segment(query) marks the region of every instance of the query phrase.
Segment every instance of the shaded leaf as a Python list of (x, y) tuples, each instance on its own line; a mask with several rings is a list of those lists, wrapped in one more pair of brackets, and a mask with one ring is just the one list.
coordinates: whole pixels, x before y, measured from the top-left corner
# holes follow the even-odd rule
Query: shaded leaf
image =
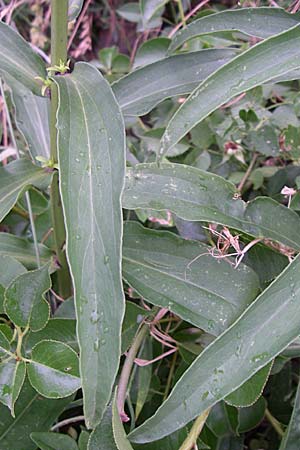
[(55, 78), (58, 86), (61, 106), (58, 112), (58, 131), (61, 192), (67, 231), (67, 254), (74, 282), (78, 337), (80, 348), (80, 364), (84, 402), (84, 408), (87, 426), (92, 427), (99, 423), (110, 398), (113, 384), (118, 369), (121, 343), (121, 327), (125, 306), (121, 276), (121, 253), (122, 219), (120, 199), (124, 181), (125, 163), (125, 136), (122, 116), (110, 87), (97, 69), (85, 63), (78, 63), (71, 75)]
[(0, 402), (5, 405), (9, 408), (13, 417), (15, 417), (14, 408), (15, 403), (19, 395), (23, 385), (25, 379), (26, 371), (26, 366), (24, 361), (17, 361), (16, 359), (12, 359), (9, 361), (4, 363), (0, 363)]
[(249, 431), (257, 426), (264, 419), (266, 407), (266, 402), (263, 396), (261, 396), (256, 403), (249, 407), (239, 409), (238, 418), (238, 425), (237, 432), (242, 433)]
[(282, 440), (279, 450), (298, 450), (299, 446), (300, 434), (300, 425), (299, 427), (300, 421), (300, 384), (298, 384), (293, 410), (288, 427), (285, 432), (285, 434)]
[(69, 436), (68, 435), (51, 432), (35, 432), (30, 434), (31, 438), (35, 443), (41, 450), (78, 450), (78, 445), (77, 447), (76, 441)]
[(30, 352), (35, 345), (39, 342), (46, 339), (54, 340), (65, 343), (77, 351), (78, 349), (78, 343), (76, 333), (76, 321), (71, 319), (55, 318), (51, 318), (48, 322), (46, 326), (41, 330), (37, 332), (31, 332), (26, 336), (25, 340), (26, 352)]
[[(184, 219), (188, 220), (217, 223), (233, 228), (259, 238), (267, 238), (283, 244), (296, 250), (300, 248), (300, 220), (298, 215), (290, 209), (267, 197), (258, 197), (254, 200), (247, 203), (235, 197), (237, 193), (235, 186), (221, 177), (183, 164), (172, 164), (168, 163), (159, 165), (153, 164), (140, 164), (127, 169), (126, 184), (123, 195), (123, 207), (127, 209), (141, 209), (169, 210)], [(272, 220), (276, 216), (276, 221)]]
[(51, 176), (45, 170), (33, 165), (28, 159), (19, 159), (8, 164), (0, 168), (0, 220), (2, 220), (9, 212), (14, 205), (21, 194), (31, 185), (41, 188), (45, 188), (50, 184)]
[(27, 271), (26, 270), (25, 267), (15, 259), (9, 256), (1, 254), (1, 248), (0, 251), (0, 267), (5, 267), (5, 270), (0, 270), (0, 314), (4, 314), (4, 294), (5, 290), (12, 281), (19, 275)]
[(129, 435), (133, 442), (147, 442), (158, 439), (181, 427), (235, 390), (268, 363), (294, 340), (299, 335), (300, 311), (299, 307), (300, 295), (300, 259), (296, 258), (282, 273), (249, 307), (234, 324), (207, 347), (193, 363), (178, 382), (168, 398), (151, 418)]
[(113, 436), (118, 450), (133, 450), (133, 449), (128, 439), (126, 434), (122, 423), (120, 417), (117, 407), (116, 400), (116, 396), (115, 398), (112, 407), (112, 422)]
[[(188, 241), (168, 232), (151, 231), (134, 222), (127, 222), (124, 229), (123, 258), (123, 277), (143, 298), (156, 305), (168, 308), (183, 319), (205, 330), (214, 335), (220, 334), (238, 317), (257, 295), (259, 283), (256, 274), (247, 267), (242, 265), (235, 269), (226, 261), (213, 258), (209, 253), (209, 247), (195, 241)], [(189, 266), (192, 260), (199, 255), (203, 255), (196, 260)]]
[(88, 450), (118, 450), (114, 440), (112, 425), (112, 409), (110, 405), (106, 410), (102, 419), (100, 423), (93, 431), (90, 436), (88, 446)]
[(41, 95), (41, 83), (35, 78), (38, 77), (44, 78), (47, 76), (44, 62), (41, 58), (19, 34), (3, 22), (0, 22), (0, 74), (4, 76), (7, 74), (21, 83), (37, 95)]
[(84, 1), (85, 0), (69, 0), (68, 15), (68, 20), (71, 21), (75, 20), (79, 15), (81, 11)]
[(199, 83), (217, 69), (235, 56), (235, 51), (227, 49), (218, 50), (214, 49), (209, 49), (196, 52), (169, 57), (143, 67), (132, 72), (128, 75), (115, 82), (112, 86), (114, 92), (122, 110), (125, 115), (143, 115), (147, 113), (160, 102), (169, 97), (190, 93)]
[(254, 46), (217, 70), (217, 71), (208, 77), (192, 92), (190, 96), (177, 111), (169, 123), (162, 139), (162, 143), (160, 153), (161, 157), (195, 126), (211, 113), (223, 104), (238, 95), (264, 83), (272, 79), (300, 67), (300, 53), (299, 49), (300, 41), (300, 27), (298, 25), (291, 29), (268, 39)]
[(134, 303), (127, 301), (126, 306), (125, 314), (122, 327), (122, 354), (127, 350), (130, 345), (143, 319), (147, 316), (149, 312), (144, 309), (140, 307)]
[(60, 342), (48, 340), (40, 341), (32, 350), (31, 361), (27, 366), (27, 369), (30, 382), (35, 389), (42, 395), (48, 398), (62, 398), (70, 395), (80, 388), (81, 381), (79, 375), (78, 358), (76, 353), (67, 345)]
[(165, 37), (158, 37), (156, 38), (150, 39), (141, 44), (137, 51), (134, 62), (133, 67), (134, 69), (138, 67), (148, 65), (165, 58), (167, 53), (168, 48), (170, 44), (171, 40)]
[(33, 271), (26, 272), (18, 276), (6, 289), (5, 294), (4, 308), (6, 313), (15, 325), (24, 328), (28, 326), (33, 331), (37, 331), (43, 328), (49, 320), (50, 308), (48, 303), (44, 295), (51, 287), (51, 280), (49, 274), (49, 265), (47, 264), (40, 269)]

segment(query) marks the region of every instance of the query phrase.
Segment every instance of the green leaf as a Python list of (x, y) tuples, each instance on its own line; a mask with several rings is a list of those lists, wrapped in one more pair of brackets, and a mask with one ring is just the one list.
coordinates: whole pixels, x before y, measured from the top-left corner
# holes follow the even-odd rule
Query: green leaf
[(142, 25), (144, 30), (149, 29), (147, 28), (152, 28), (151, 24), (151, 20), (156, 18), (156, 15), (162, 13), (162, 9), (169, 0), (140, 0), (140, 7), (142, 18)]
[[(258, 278), (254, 272), (242, 264), (236, 269), (225, 261), (213, 258), (209, 253), (208, 247), (196, 241), (185, 240), (169, 232), (149, 230), (134, 222), (127, 222), (124, 229), (123, 258), (123, 277), (140, 295), (153, 304), (168, 308), (183, 319), (205, 330), (214, 335), (218, 335), (231, 325), (234, 321), (254, 299), (258, 295), (259, 285)], [(196, 260), (189, 266), (190, 262), (199, 255), (203, 255)]]
[(82, 430), (79, 437), (78, 442), (78, 446), (79, 450), (88, 450), (88, 443), (90, 435), (90, 433), (84, 430)]
[(28, 326), (33, 331), (37, 331), (43, 328), (49, 320), (50, 311), (50, 307), (44, 295), (51, 288), (51, 280), (49, 274), (49, 265), (47, 264), (40, 269), (33, 271), (26, 272), (18, 276), (6, 289), (5, 294), (4, 308), (6, 313), (15, 325), (24, 328)]
[(45, 340), (40, 342), (32, 349), (31, 362), (27, 364), (27, 369), (30, 382), (35, 389), (42, 395), (48, 398), (59, 398), (66, 397), (78, 390), (81, 384), (79, 373), (79, 367), (77, 354), (68, 345), (52, 340)]
[(279, 450), (298, 450), (299, 446), (300, 434), (300, 425), (299, 427), (300, 421), (300, 384), (298, 384), (292, 415), (288, 426), (286, 430), (280, 446)]
[(46, 339), (55, 340), (62, 342), (70, 346), (76, 351), (78, 350), (78, 343), (76, 333), (76, 322), (75, 320), (59, 318), (53, 318), (48, 321), (46, 326), (41, 330), (37, 332), (31, 332), (26, 336), (25, 341), (26, 353), (30, 352), (35, 345), (39, 342)]
[(120, 450), (133, 450), (133, 449), (128, 439), (126, 434), (122, 423), (120, 417), (117, 407), (116, 399), (116, 395), (113, 402), (112, 411), (112, 424), (113, 434), (117, 449)]
[(46, 188), (49, 184), (52, 176), (44, 170), (35, 166), (28, 159), (19, 159), (5, 166), (0, 167), (0, 222), (6, 216), (15, 204), (21, 194), (28, 189), (31, 184), (39, 188)]
[(49, 125), (50, 107), (50, 102), (48, 97), (42, 97), (35, 95), (26, 87), (12, 78), (5, 77), (12, 90), (12, 98), (15, 106), (16, 118), (16, 125), (26, 140), (30, 154), (33, 160), (38, 156), (42, 156), (46, 159), (50, 159), (50, 129)]
[(210, 49), (186, 54), (178, 55), (163, 59), (136, 70), (114, 83), (112, 87), (122, 111), (126, 115), (143, 115), (147, 113), (160, 102), (169, 97), (190, 93), (198, 84), (217, 69), (235, 56), (235, 51), (230, 49)]
[(4, 296), (5, 288), (19, 275), (25, 272), (26, 270), (24, 266), (16, 260), (6, 255), (2, 255), (0, 249), (0, 267), (5, 267), (5, 270), (0, 270), (0, 314), (4, 314)]
[[(3, 355), (7, 354), (6, 350), (9, 351), (10, 351), (10, 341), (9, 341), (7, 336), (4, 333), (2, 329), (0, 329), (0, 357), (3, 357)], [(3, 324), (2, 325), (3, 327)]]
[(51, 432), (35, 432), (30, 434), (31, 438), (35, 443), (41, 450), (78, 450), (78, 445), (77, 447), (76, 441), (69, 436), (68, 435)]
[(223, 104), (238, 95), (264, 83), (272, 79), (300, 67), (300, 54), (299, 50), (300, 40), (300, 27), (298, 25), (291, 29), (268, 39), (252, 47), (223, 66), (207, 78), (192, 92), (190, 96), (177, 111), (169, 123), (162, 139), (162, 144), (160, 152), (161, 157), (195, 126), (211, 113)]
[(16, 419), (12, 418), (10, 411), (6, 406), (0, 406), (0, 445), (1, 449), (10, 450), (35, 450), (36, 446), (30, 438), (30, 433), (37, 431), (47, 431), (71, 400), (71, 398), (56, 400), (45, 399), (35, 392), (28, 382), (25, 383), (15, 407)]
[[(135, 413), (135, 418), (137, 419), (141, 412), (146, 402), (148, 395), (150, 387), (152, 375), (152, 365), (145, 365), (147, 366), (137, 368), (136, 378), (137, 388), (137, 393)], [(147, 360), (153, 360), (152, 341), (148, 335), (144, 342), (142, 350), (139, 354), (139, 358)]]
[(28, 43), (15, 31), (11, 27), (0, 21), (0, 75), (4, 76), (8, 75), (14, 78), (33, 92), (38, 95), (41, 95), (41, 83), (35, 78), (38, 77), (44, 78), (47, 76), (44, 62), (38, 54), (34, 52)]
[(19, 395), (25, 379), (26, 371), (26, 365), (24, 361), (17, 361), (15, 358), (9, 361), (4, 363), (0, 363), (0, 402), (5, 405), (9, 408), (13, 417), (15, 417), (14, 408), (15, 403)]
[(93, 431), (90, 436), (88, 446), (88, 450), (118, 450), (115, 443), (114, 438), (112, 426), (112, 408), (110, 404), (105, 412), (103, 417), (100, 423)]
[(269, 377), (270, 373), (273, 363), (270, 363), (257, 372), (256, 374), (247, 381), (242, 386), (225, 398), (226, 403), (233, 406), (240, 407), (244, 407), (249, 406), (255, 403), (261, 395)]
[(188, 40), (198, 36), (225, 31), (238, 31), (250, 36), (260, 37), (264, 39), (293, 27), (300, 23), (300, 15), (287, 13), (284, 9), (279, 8), (262, 7), (258, 8), (245, 8), (233, 10), (228, 10), (202, 17), (194, 21), (187, 26), (176, 33), (169, 48), (170, 53), (174, 51)]
[[(168, 163), (159, 165), (153, 164), (140, 164), (127, 169), (126, 184), (123, 195), (123, 207), (127, 209), (142, 209), (169, 210), (183, 219), (195, 221), (218, 223), (246, 233), (252, 236), (260, 238), (267, 238), (283, 244), (298, 251), (300, 244), (300, 220), (298, 215), (290, 209), (267, 197), (258, 197), (254, 200), (247, 203), (242, 200), (234, 198), (237, 191), (234, 185), (217, 175), (189, 166)], [(276, 216), (276, 221), (272, 220)]]
[(296, 258), (268, 288), (256, 299), (234, 324), (207, 347), (193, 363), (177, 383), (168, 398), (151, 418), (130, 434), (131, 441), (141, 443), (159, 439), (181, 427), (231, 393), (267, 364), (296, 338), (299, 334), (300, 312), (299, 308), (300, 294), (300, 259)]
[(134, 303), (127, 301), (126, 306), (125, 314), (122, 327), (122, 354), (125, 353), (128, 348), (131, 344), (134, 337), (143, 319), (147, 316), (149, 312), (144, 309), (140, 307)]
[(77, 63), (71, 75), (56, 78), (61, 106), (58, 112), (58, 131), (61, 192), (67, 232), (67, 254), (74, 282), (78, 337), (80, 348), (80, 361), (85, 415), (88, 428), (96, 426), (100, 421), (103, 413), (110, 399), (113, 385), (119, 364), (121, 344), (121, 328), (125, 307), (121, 276), (121, 255), (122, 221), (120, 198), (123, 188), (125, 168), (125, 136), (123, 119), (120, 110), (109, 85), (96, 68), (85, 63)]
[(165, 58), (167, 54), (167, 51), (171, 41), (168, 37), (158, 37), (156, 38), (150, 39), (146, 41), (138, 48), (134, 61), (133, 68), (135, 69), (138, 67), (148, 65)]
[(69, 0), (68, 16), (68, 20), (71, 21), (75, 20), (79, 15), (81, 11), (84, 1), (85, 0)]
[(137, 23), (141, 20), (141, 15), (139, 5), (137, 2), (130, 2), (123, 5), (116, 10), (119, 16), (131, 22)]
[[(9, 256), (15, 259), (29, 269), (36, 268), (36, 258), (35, 254), (34, 245), (30, 242), (24, 239), (11, 234), (7, 233), (0, 232), (0, 256)], [(39, 252), (42, 264), (46, 263), (50, 261), (52, 255), (52, 251), (47, 247), (39, 243)]]
[(249, 431), (259, 425), (262, 421), (264, 419), (266, 407), (266, 401), (262, 395), (254, 404), (249, 407), (244, 408), (240, 408), (238, 412), (238, 423), (237, 432), (242, 433)]

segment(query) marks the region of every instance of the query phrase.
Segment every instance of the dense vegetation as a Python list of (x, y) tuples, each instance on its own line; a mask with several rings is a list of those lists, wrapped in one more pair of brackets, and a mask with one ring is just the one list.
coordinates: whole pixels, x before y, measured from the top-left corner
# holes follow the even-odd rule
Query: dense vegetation
[(111, 0), (54, 0), (22, 1), (0, 1), (0, 139), (0, 450), (243, 450), (300, 450), (299, 334), (300, 328), (300, 130), (300, 1), (235, 1), (143, 0), (123, 3)]

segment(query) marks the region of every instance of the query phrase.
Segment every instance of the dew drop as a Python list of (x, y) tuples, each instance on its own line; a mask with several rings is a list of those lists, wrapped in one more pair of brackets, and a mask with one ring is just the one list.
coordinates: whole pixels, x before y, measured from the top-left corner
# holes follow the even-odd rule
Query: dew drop
[(95, 351), (98, 351), (99, 349), (99, 339), (96, 339), (94, 342), (94, 346), (93, 346)]

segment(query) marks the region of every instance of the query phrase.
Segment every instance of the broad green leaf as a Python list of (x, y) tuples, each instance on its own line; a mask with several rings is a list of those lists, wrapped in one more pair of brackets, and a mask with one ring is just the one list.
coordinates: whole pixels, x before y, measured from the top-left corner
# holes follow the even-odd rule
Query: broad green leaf
[(2, 255), (0, 249), (0, 267), (5, 267), (5, 270), (0, 270), (0, 314), (4, 313), (3, 305), (4, 301), (4, 294), (5, 290), (12, 281), (19, 275), (27, 271), (26, 270), (25, 267), (15, 259), (11, 257), (6, 255)]
[(188, 40), (201, 35), (226, 31), (238, 31), (250, 36), (253, 36), (265, 39), (280, 32), (285, 31), (300, 23), (300, 14), (291, 14), (280, 8), (261, 7), (259, 8), (245, 8), (233, 10), (228, 10), (202, 17), (194, 21), (187, 26), (176, 33), (169, 48), (169, 53), (175, 50)]
[(218, 223), (260, 238), (267, 238), (283, 244), (298, 251), (300, 244), (300, 220), (298, 214), (268, 197), (259, 197), (248, 203), (235, 197), (237, 191), (235, 186), (221, 177), (183, 164), (172, 164), (168, 163), (159, 165), (153, 164), (140, 164), (127, 169), (126, 183), (123, 195), (123, 207), (127, 209), (140, 209), (169, 210), (183, 219), (197, 221)]
[(88, 446), (88, 450), (118, 450), (114, 438), (112, 424), (112, 408), (110, 404), (104, 414), (102, 419), (100, 423), (93, 431), (90, 436)]
[(251, 407), (240, 408), (238, 412), (238, 426), (236, 431), (239, 433), (243, 433), (251, 430), (261, 423), (264, 418), (265, 414), (266, 406), (266, 401), (262, 395), (257, 401), (257, 402), (250, 406)]
[(29, 160), (22, 158), (0, 168), (0, 222), (7, 215), (23, 192), (31, 185), (33, 185), (39, 188), (45, 188), (50, 184), (51, 176), (43, 169), (39, 168), (31, 163)]
[[(11, 234), (7, 233), (0, 232), (0, 256), (9, 256), (15, 259), (29, 269), (36, 268), (36, 258), (35, 254), (34, 245), (30, 242), (25, 239), (16, 236)], [(39, 252), (41, 260), (43, 264), (50, 261), (52, 254), (51, 250), (47, 247), (39, 243)]]
[(4, 76), (7, 75), (11, 76), (36, 94), (41, 96), (41, 82), (36, 79), (36, 77), (46, 78), (47, 75), (44, 62), (41, 58), (20, 35), (10, 27), (4, 23), (0, 21), (0, 75)]
[[(257, 275), (248, 267), (241, 265), (236, 269), (225, 261), (213, 258), (209, 253), (208, 247), (196, 241), (185, 240), (169, 232), (149, 230), (134, 222), (127, 222), (124, 229), (123, 258), (123, 277), (141, 296), (151, 303), (167, 308), (185, 320), (205, 330), (214, 335), (219, 335), (235, 320), (254, 299), (257, 295), (259, 290), (259, 283)], [(198, 255), (203, 255), (189, 265)]]
[[(3, 331), (4, 330), (0, 329), (0, 357), (7, 356), (7, 352), (5, 351), (10, 351), (10, 343), (7, 336), (6, 335)], [(3, 324), (2, 325), (3, 327)]]
[(17, 361), (16, 359), (12, 359), (9, 361), (4, 363), (0, 363), (0, 402), (9, 408), (13, 417), (15, 417), (14, 408), (15, 403), (19, 395), (25, 379), (26, 371), (26, 365), (24, 361)]
[(118, 15), (127, 20), (131, 22), (137, 23), (141, 20), (141, 15), (139, 5), (137, 2), (131, 2), (124, 4), (117, 9), (116, 11)]
[(48, 398), (61, 398), (69, 396), (80, 388), (81, 383), (79, 375), (79, 367), (77, 354), (68, 345), (52, 340), (44, 340), (35, 345), (31, 354), (31, 361), (27, 366), (28, 375), (31, 385), (42, 395)]
[(298, 388), (296, 394), (292, 415), (288, 426), (286, 430), (280, 446), (279, 450), (299, 450), (300, 434), (300, 384), (298, 384)]
[(70, 437), (70, 436), (63, 434), (51, 432), (33, 432), (30, 436), (36, 445), (42, 450), (79, 450), (75, 440)]
[(300, 297), (300, 260), (298, 256), (282, 273), (249, 307), (236, 322), (206, 348), (192, 364), (177, 383), (168, 398), (151, 418), (130, 434), (131, 441), (141, 443), (159, 439), (181, 427), (200, 414), (234, 391), (263, 367), (267, 364), (294, 340), (299, 335), (300, 311), (299, 307)]
[(247, 381), (242, 386), (225, 398), (226, 403), (233, 406), (240, 407), (244, 407), (249, 406), (255, 403), (261, 395), (269, 377), (272, 366), (273, 363), (270, 363), (257, 372), (256, 374)]
[(116, 400), (116, 396), (115, 398), (112, 407), (112, 422), (113, 436), (118, 450), (133, 450), (133, 449), (128, 439), (126, 434), (122, 423), (120, 417), (117, 407)]
[(159, 14), (162, 9), (169, 0), (140, 0), (140, 7), (142, 19), (141, 18), (142, 22), (143, 29), (153, 28), (151, 26), (151, 20), (155, 18), (157, 14)]
[(50, 307), (44, 295), (51, 288), (51, 280), (49, 274), (49, 265), (47, 264), (41, 268), (34, 271), (30, 271), (20, 275), (12, 281), (12, 283), (6, 288), (5, 295), (4, 308), (6, 313), (15, 325), (24, 328), (28, 326), (33, 331), (37, 331), (43, 328), (49, 320), (50, 311)]
[(79, 15), (81, 11), (84, 1), (85, 0), (69, 0), (68, 16), (68, 20), (71, 21), (75, 20)]
[(126, 115), (143, 115), (147, 113), (160, 102), (169, 97), (190, 93), (198, 84), (216, 70), (235, 56), (235, 51), (230, 49), (210, 49), (186, 54), (178, 55), (163, 59), (136, 70), (114, 83), (112, 87), (122, 111)]
[(71, 400), (71, 398), (56, 400), (45, 399), (35, 392), (28, 382), (25, 382), (24, 386), (16, 403), (15, 409), (16, 419), (12, 418), (10, 411), (6, 406), (0, 405), (0, 448), (4, 450), (35, 450), (36, 446), (30, 438), (30, 433), (37, 431), (48, 431), (50, 427), (59, 416)]
[(223, 66), (214, 73), (208, 77), (192, 92), (190, 96), (177, 111), (169, 123), (162, 139), (162, 145), (160, 151), (161, 157), (195, 126), (211, 113), (223, 104), (238, 95), (264, 83), (274, 78), (289, 72), (300, 67), (300, 26), (298, 25), (291, 29), (268, 39), (252, 47)]
[(80, 347), (80, 364), (86, 421), (88, 427), (94, 427), (99, 423), (111, 396), (112, 388), (118, 368), (121, 346), (121, 328), (125, 307), (121, 276), (121, 254), (122, 220), (120, 199), (123, 188), (125, 169), (125, 136), (123, 119), (118, 105), (109, 85), (96, 68), (84, 63), (78, 63), (71, 75), (55, 78), (59, 89), (60, 105), (58, 113), (58, 133), (61, 192), (67, 232), (67, 254), (74, 283), (78, 338)]
[(7, 77), (6, 79), (12, 91), (12, 98), (15, 106), (16, 118), (16, 125), (26, 140), (30, 154), (33, 160), (38, 156), (42, 156), (46, 159), (50, 159), (50, 129), (49, 125), (50, 105), (49, 97), (42, 97), (35, 95), (25, 86), (13, 79)]
[(145, 41), (138, 49), (134, 61), (133, 68), (135, 69), (139, 67), (151, 64), (166, 57), (168, 48), (170, 44), (171, 40), (165, 37), (159, 37), (151, 39)]
[(46, 339), (55, 340), (62, 342), (70, 346), (76, 351), (78, 350), (78, 343), (76, 333), (76, 321), (71, 319), (55, 318), (51, 318), (48, 322), (46, 326), (41, 330), (37, 332), (30, 332), (25, 338), (25, 343), (26, 353), (30, 352), (33, 347), (39, 342)]

